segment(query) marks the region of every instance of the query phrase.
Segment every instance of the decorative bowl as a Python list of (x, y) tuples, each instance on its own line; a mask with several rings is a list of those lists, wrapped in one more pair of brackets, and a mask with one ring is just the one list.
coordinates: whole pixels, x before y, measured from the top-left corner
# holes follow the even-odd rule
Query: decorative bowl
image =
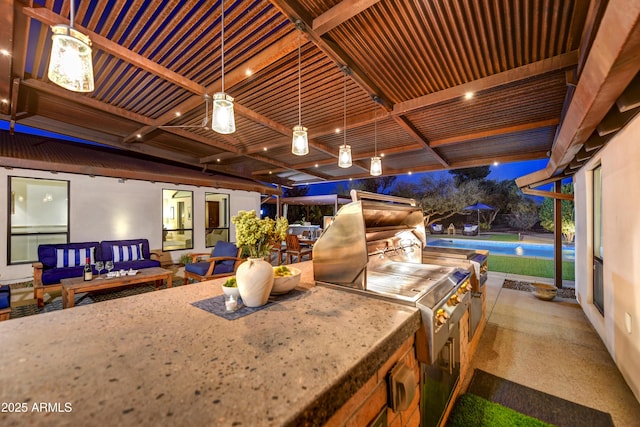
[(531, 289), (534, 295), (538, 298), (542, 300), (548, 301), (552, 301), (557, 295), (557, 288), (553, 285), (541, 283), (531, 283)]
[(271, 292), (272, 295), (278, 295), (285, 294), (295, 288), (299, 284), (301, 276), (301, 270), (293, 267), (286, 267), (292, 274), (288, 276), (275, 276), (275, 270), (280, 267), (274, 267), (274, 283)]
[(221, 286), (224, 294), (227, 295), (233, 295), (236, 299), (237, 300), (240, 296), (239, 290), (237, 286), (235, 287), (233, 287)]

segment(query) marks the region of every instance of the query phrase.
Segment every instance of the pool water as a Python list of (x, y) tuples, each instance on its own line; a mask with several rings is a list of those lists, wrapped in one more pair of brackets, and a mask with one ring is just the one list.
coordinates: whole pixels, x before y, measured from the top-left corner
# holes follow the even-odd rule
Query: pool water
[[(441, 238), (428, 241), (427, 246), (432, 246), (452, 248), (489, 250), (491, 254), (553, 259), (554, 253), (554, 248), (552, 244), (541, 244), (518, 242), (505, 242), (480, 240), (450, 239)], [(562, 252), (562, 260), (575, 261), (575, 249), (573, 246), (563, 245)]]

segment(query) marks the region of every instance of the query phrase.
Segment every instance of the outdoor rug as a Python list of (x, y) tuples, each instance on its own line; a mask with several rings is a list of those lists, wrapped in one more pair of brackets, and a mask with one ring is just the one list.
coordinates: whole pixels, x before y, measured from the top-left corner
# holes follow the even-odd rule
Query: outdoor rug
[(516, 411), (560, 427), (614, 427), (610, 414), (557, 397), (513, 382), (499, 377), (478, 369), (475, 369), (467, 392), (484, 398), (488, 400), (510, 408)]

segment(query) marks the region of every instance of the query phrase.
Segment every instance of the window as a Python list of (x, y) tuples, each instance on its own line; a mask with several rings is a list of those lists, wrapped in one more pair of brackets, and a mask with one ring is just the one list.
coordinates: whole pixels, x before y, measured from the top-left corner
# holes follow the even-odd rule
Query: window
[(213, 247), (219, 241), (229, 241), (229, 194), (205, 193), (205, 237), (206, 247)]
[(604, 315), (604, 298), (603, 275), (603, 265), (604, 257), (602, 239), (602, 187), (601, 166), (598, 166), (593, 172), (593, 221), (592, 226), (593, 234), (593, 275), (593, 303), (601, 314)]
[(69, 243), (69, 181), (30, 178), (9, 176), (9, 199), (8, 220), (10, 236), (8, 240), (7, 261), (8, 265), (34, 262), (38, 260), (37, 249), (40, 244)]
[(193, 249), (193, 219), (192, 215), (193, 209), (193, 192), (189, 191), (167, 189), (163, 189), (163, 228), (162, 247), (164, 251), (187, 249)]

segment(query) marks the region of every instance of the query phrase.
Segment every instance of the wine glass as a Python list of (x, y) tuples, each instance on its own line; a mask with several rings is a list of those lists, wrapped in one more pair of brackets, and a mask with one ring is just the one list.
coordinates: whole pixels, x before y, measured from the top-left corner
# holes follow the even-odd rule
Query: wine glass
[(105, 266), (105, 267), (108, 272), (108, 275), (114, 267), (113, 261), (106, 261)]
[(101, 275), (101, 271), (105, 269), (103, 261), (96, 261), (95, 263), (95, 267), (99, 274), (99, 275), (98, 279), (102, 279)]

